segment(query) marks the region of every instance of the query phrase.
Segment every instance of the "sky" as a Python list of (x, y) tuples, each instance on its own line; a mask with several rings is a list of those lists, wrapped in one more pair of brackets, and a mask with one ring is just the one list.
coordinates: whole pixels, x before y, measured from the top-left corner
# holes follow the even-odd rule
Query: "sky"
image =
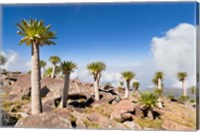
[(193, 58), (195, 58), (195, 2), (174, 2), (172, 3), (133, 3), (125, 4), (115, 3), (105, 4), (73, 4), (51, 5), (2, 5), (2, 51), (9, 58), (8, 62), (5, 66), (7, 69), (14, 70), (28, 71), (30, 68), (31, 48), (24, 45), (19, 46), (19, 42), (21, 38), (17, 33), (16, 23), (23, 19), (35, 18), (44, 20), (46, 24), (51, 24), (52, 26), (51, 30), (56, 32), (57, 39), (55, 39), (56, 45), (42, 47), (40, 51), (40, 58), (47, 61), (50, 56), (55, 55), (59, 56), (62, 60), (71, 60), (77, 63), (79, 68), (72, 74), (72, 78), (78, 77), (83, 81), (93, 81), (85, 67), (89, 63), (95, 61), (102, 61), (108, 66), (102, 77), (102, 83), (111, 82), (115, 85), (121, 80), (120, 73), (125, 70), (130, 70), (135, 72), (136, 76), (134, 80), (140, 81), (145, 88), (152, 86), (151, 79), (154, 73), (159, 70), (167, 72), (165, 82), (167, 87), (178, 87), (177, 80), (174, 74), (180, 70), (187, 71), (190, 75), (188, 78), (188, 86), (194, 84), (194, 77), (195, 63)]

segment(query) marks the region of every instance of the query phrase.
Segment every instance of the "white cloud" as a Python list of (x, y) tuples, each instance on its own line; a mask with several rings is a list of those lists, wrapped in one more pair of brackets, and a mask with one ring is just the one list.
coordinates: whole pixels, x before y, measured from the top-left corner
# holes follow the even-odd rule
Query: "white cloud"
[(196, 42), (195, 37), (196, 39), (196, 31), (194, 26), (190, 24), (185, 23), (181, 23), (183, 24), (180, 24), (174, 28), (167, 31), (163, 37), (154, 37), (152, 40), (151, 48), (153, 55), (153, 60), (158, 70), (160, 70), (164, 71), (166, 75), (172, 83), (172, 87), (180, 87), (181, 85), (177, 82), (176, 75), (177, 72), (184, 71), (188, 73), (187, 84), (187, 86), (194, 85), (195, 83), (195, 65), (196, 67), (195, 60), (196, 48), (195, 46)]
[(19, 55), (16, 51), (10, 50), (6, 51), (8, 52), (3, 52), (3, 53), (6, 57), (7, 58), (7, 62), (4, 67), (6, 69), (10, 71), (18, 71), (25, 72), (31, 69), (31, 61), (26, 61), (20, 56)]
[(81, 81), (86, 82), (92, 82), (93, 80), (92, 75), (90, 75), (86, 68), (82, 67), (80, 67), (72, 73), (71, 74), (70, 78), (73, 79), (77, 78), (78, 77)]
[[(119, 71), (125, 71), (127, 67), (117, 67), (120, 68), (116, 71), (112, 70), (108, 70), (111, 68), (109, 66), (107, 70), (102, 72), (102, 75), (100, 80), (100, 84), (103, 85), (108, 84), (106, 83), (110, 83), (113, 85), (111, 86), (117, 87), (119, 86), (119, 82), (122, 81), (124, 81), (121, 75), (121, 72)], [(77, 78), (78, 77), (81, 81), (86, 82), (91, 82), (91, 84), (94, 80), (93, 79), (93, 75), (90, 74), (88, 70), (84, 67), (80, 67), (72, 73), (71, 74), (70, 78), (73, 79)], [(137, 79), (133, 79), (131, 82), (132, 85), (132, 82), (137, 81), (139, 80)]]
[[(72, 73), (71, 74), (70, 78), (73, 79), (78, 77), (81, 81), (86, 82), (93, 82), (93, 75), (90, 74), (88, 70), (84, 67), (81, 67), (79, 68)], [(116, 86), (116, 83), (121, 80), (121, 77), (119, 73), (111, 72), (104, 71), (103, 73), (102, 71), (101, 81), (100, 79), (101, 84), (104, 84), (110, 82), (112, 84)]]

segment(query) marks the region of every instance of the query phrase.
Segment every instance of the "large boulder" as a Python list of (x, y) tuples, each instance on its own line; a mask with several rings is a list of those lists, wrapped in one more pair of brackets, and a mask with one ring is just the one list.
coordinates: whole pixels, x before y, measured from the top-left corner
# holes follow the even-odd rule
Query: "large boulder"
[(15, 127), (22, 128), (72, 128), (71, 122), (67, 116), (70, 113), (67, 111), (63, 110), (59, 110), (51, 112), (47, 112), (37, 115), (32, 115), (25, 118), (21, 118), (16, 124)]
[(31, 86), (30, 75), (25, 75), (21, 74), (23, 75), (19, 75), (17, 81), (11, 85), (12, 89), (9, 94), (15, 95), (19, 95), (15, 97), (18, 99), (16, 100), (21, 100), (23, 98), (29, 98), (26, 96), (30, 96), (30, 90)]
[(15, 117), (14, 117), (0, 109), (0, 116), (1, 122), (0, 120), (1, 126), (5, 127), (10, 126), (14, 126), (16, 123), (18, 119)]
[(4, 70), (5, 71), (0, 71), (1, 72), (0, 81), (3, 86), (7, 86), (11, 85), (18, 80), (18, 78), (21, 74), (21, 72), (11, 72)]
[[(50, 91), (47, 95), (47, 96), (57, 98), (61, 96), (62, 95), (62, 91), (64, 86), (64, 82), (63, 79), (57, 78), (53, 78), (53, 79), (48, 77), (48, 78), (41, 79), (43, 80), (41, 81), (42, 87), (47, 87)], [(91, 84), (85, 83), (81, 83), (79, 79), (77, 77), (76, 79), (70, 80), (69, 95), (79, 94), (84, 95), (88, 97), (90, 97), (91, 96), (93, 92), (93, 88)]]
[(96, 122), (99, 126), (99, 128), (106, 129), (104, 128), (109, 129), (126, 129), (126, 127), (120, 123), (117, 122), (108, 118), (108, 117), (102, 115), (96, 112), (95, 112), (93, 113), (92, 113), (88, 115), (88, 119), (93, 122)]
[(116, 105), (112, 113), (111, 114), (110, 118), (113, 120), (118, 120), (119, 121), (124, 120), (122, 118), (122, 114), (125, 113), (129, 112), (133, 112), (135, 104), (130, 101), (131, 100), (125, 99), (127, 100), (122, 100), (117, 104)]
[(112, 120), (105, 116), (97, 112), (88, 113), (84, 113), (80, 111), (75, 110), (74, 112), (73, 110), (73, 115), (77, 118), (76, 123), (77, 127), (75, 128), (94, 128), (98, 129), (96, 128), (107, 129), (126, 129), (126, 128), (123, 124), (119, 123), (114, 120)]

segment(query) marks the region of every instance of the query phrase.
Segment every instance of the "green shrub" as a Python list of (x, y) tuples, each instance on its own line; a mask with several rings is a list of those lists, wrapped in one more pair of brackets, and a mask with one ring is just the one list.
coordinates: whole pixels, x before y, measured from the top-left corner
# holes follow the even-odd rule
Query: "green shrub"
[(190, 103), (195, 103), (195, 101), (196, 100), (192, 99), (191, 98)]
[(151, 92), (145, 92), (141, 93), (141, 95), (139, 101), (141, 104), (145, 105), (145, 107), (147, 107), (152, 108), (156, 106), (158, 97), (153, 93)]
[(164, 89), (156, 89), (158, 88), (154, 89), (154, 91), (153, 91), (155, 95), (160, 96), (162, 96), (163, 90)]
[(123, 91), (123, 88), (122, 87), (118, 87), (118, 91)]
[(180, 101), (184, 102), (189, 100), (189, 97), (187, 96), (183, 96), (183, 95), (179, 97), (179, 101)]
[(174, 96), (174, 95), (171, 94), (166, 97), (171, 100), (176, 98)]
[(141, 118), (136, 118), (135, 121), (137, 123), (143, 128), (151, 128), (160, 129), (162, 124), (162, 120), (159, 119), (153, 120), (146, 118), (145, 119)]

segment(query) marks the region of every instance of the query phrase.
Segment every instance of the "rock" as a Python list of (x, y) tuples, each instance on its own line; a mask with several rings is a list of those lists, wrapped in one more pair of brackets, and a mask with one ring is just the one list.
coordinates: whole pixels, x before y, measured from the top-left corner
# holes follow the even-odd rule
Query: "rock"
[(0, 110), (1, 124), (1, 126), (14, 126), (16, 123), (18, 119), (15, 117), (14, 117), (7, 113), (1, 110)]
[(192, 129), (182, 125), (170, 120), (164, 120), (161, 127), (166, 130), (174, 130), (172, 131), (179, 130), (179, 131), (182, 130), (190, 130)]
[(142, 129), (141, 126), (140, 126), (136, 123), (133, 121), (125, 121), (127, 122), (123, 122), (123, 124), (126, 128), (127, 126), (127, 129), (137, 130), (141, 130)]
[(104, 86), (103, 89), (104, 91), (108, 91), (108, 92), (112, 90), (113, 90), (113, 88), (115, 87), (111, 86), (111, 84), (108, 84)]
[(142, 115), (143, 113), (141, 107), (141, 105), (136, 105), (134, 108), (134, 115), (138, 117)]
[(44, 97), (51, 91), (45, 86), (41, 88), (41, 97)]
[(82, 128), (86, 128), (85, 124), (83, 122), (79, 117), (76, 121), (76, 128), (80, 128), (78, 129)]
[(10, 86), (2, 86), (0, 87), (1, 93), (8, 93), (6, 94), (10, 93), (11, 89), (12, 91), (12, 87)]
[(25, 118), (21, 118), (16, 124), (15, 127), (22, 128), (72, 128), (72, 126), (70, 121), (67, 117), (66, 119), (66, 115), (62, 113), (59, 113), (55, 111), (56, 112), (47, 112), (37, 115), (32, 115)]
[(6, 80), (2, 82), (3, 84), (3, 86), (8, 86), (12, 84), (11, 81), (7, 80)]
[(132, 114), (127, 112), (128, 113), (122, 113), (121, 116), (121, 120), (119, 121), (123, 122), (128, 121), (132, 121), (133, 119), (133, 115)]
[[(48, 78), (43, 78), (41, 82), (42, 86), (41, 84), (42, 87), (46, 86), (50, 91), (47, 96), (53, 98), (51, 97), (56, 98), (57, 98), (61, 96), (62, 94), (62, 92), (64, 84), (63, 79), (57, 78), (51, 79), (53, 78), (46, 77)], [(78, 94), (86, 96), (87, 98), (91, 96), (93, 93), (93, 86), (92, 88), (91, 84), (87, 83), (81, 83), (79, 79), (77, 78), (75, 79), (70, 81), (69, 93), (69, 97), (71, 95)]]
[(6, 80), (9, 80), (11, 82), (16, 82), (17, 80), (17, 78), (15, 77), (6, 77)]
[(135, 104), (134, 104), (129, 100), (125, 99), (127, 100), (122, 100), (117, 104), (116, 105), (112, 113), (111, 114), (110, 118), (113, 120), (113, 119), (120, 120), (121, 122), (122, 116), (121, 118), (122, 113), (130, 112), (133, 111)]
[(12, 106), (11, 107), (10, 112), (18, 112), (19, 110), (20, 108), (21, 110), (21, 106), (19, 105), (14, 105)]
[(24, 118), (29, 116), (30, 115), (24, 112), (17, 112), (16, 115), (17, 113), (20, 117)]
[(99, 126), (99, 128), (106, 129), (104, 128), (109, 129), (126, 129), (123, 125), (115, 121), (109, 119), (109, 118), (102, 115), (96, 112), (95, 112), (93, 113), (92, 113), (88, 115), (88, 119), (92, 121), (92, 122), (96, 122)]
[(94, 107), (98, 107), (105, 104), (109, 103), (110, 104), (114, 101), (116, 97), (112, 95), (112, 94), (108, 92), (100, 91), (100, 100), (96, 101), (94, 101), (91, 105)]
[(56, 108), (53, 100), (45, 100), (43, 104), (43, 112), (47, 112), (51, 111), (55, 108)]
[(21, 92), (23, 93), (21, 93), (22, 95), (21, 99), (23, 100), (27, 100), (30, 99), (31, 95), (31, 88), (29, 88), (27, 89)]
[(23, 75), (18, 75), (18, 80), (16, 82), (11, 85), (12, 89), (9, 94), (15, 95), (19, 95), (15, 97), (18, 98), (15, 100), (21, 100), (22, 98), (25, 99), (30, 97), (31, 86), (30, 79), (30, 75), (25, 75), (21, 74)]
[(122, 100), (120, 96), (118, 94), (112, 101), (111, 103), (113, 104), (117, 104), (118, 103)]
[(93, 107), (99, 107), (103, 105), (108, 104), (108, 102), (111, 100), (97, 100), (99, 101), (95, 101), (90, 105)]

